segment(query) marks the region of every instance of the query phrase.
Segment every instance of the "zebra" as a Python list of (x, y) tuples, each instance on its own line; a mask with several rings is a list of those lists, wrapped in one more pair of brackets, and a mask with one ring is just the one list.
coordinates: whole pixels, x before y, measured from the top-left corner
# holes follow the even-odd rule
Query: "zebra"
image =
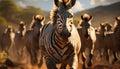
[(54, 0), (55, 6), (55, 8), (51, 11), (50, 16), (51, 14), (50, 18), (51, 16), (51, 21), (44, 25), (41, 30), (40, 32), (39, 41), (39, 46), (41, 50), (41, 60), (40, 60), (42, 63), (42, 58), (46, 59), (45, 60), (46, 65), (48, 69), (57, 69), (56, 64), (59, 64), (60, 62), (61, 66), (60, 69), (65, 69), (67, 64), (70, 66), (70, 69), (77, 69), (78, 65), (78, 55), (81, 47), (81, 43), (79, 35), (76, 28), (73, 23), (73, 15), (71, 10), (70, 10), (74, 5), (76, 1), (77, 0), (64, 0), (58, 1), (60, 0)]
[(1, 45), (2, 51), (4, 51), (8, 54), (9, 54), (8, 50), (10, 49), (14, 42), (15, 33), (14, 32), (12, 26), (9, 25), (9, 27), (8, 25), (1, 37), (0, 42), (1, 40)]
[[(100, 26), (98, 28), (98, 32), (96, 34), (96, 39), (97, 37), (95, 44), (95, 45), (94, 49), (95, 47), (94, 52), (93, 61), (93, 65), (99, 64), (108, 63), (109, 58), (108, 53), (108, 51), (106, 43), (107, 43), (106, 40), (106, 33), (108, 30), (107, 29), (108, 23), (104, 22), (100, 23)], [(99, 57), (99, 61), (98, 59)]]
[(17, 50), (18, 55), (21, 55), (22, 56), (24, 45), (24, 36), (26, 32), (26, 23), (24, 21), (20, 21), (19, 25), (19, 29), (18, 30), (15, 34), (15, 39), (14, 37), (15, 41), (15, 45)]
[(120, 16), (116, 17), (115, 18), (115, 22), (113, 28), (113, 33), (110, 33), (106, 34), (106, 40), (107, 46), (109, 50), (109, 55), (112, 56), (113, 54), (113, 58), (114, 57), (110, 63), (114, 64), (115, 63), (119, 61), (119, 59), (120, 55), (119, 57), (120, 51), (120, 42), (119, 44), (120, 38)]
[(84, 68), (85, 66), (86, 68), (91, 66), (92, 65), (91, 58), (92, 60), (92, 55), (93, 55), (92, 51), (94, 48), (94, 42), (96, 41), (96, 37), (94, 28), (92, 26), (90, 20), (91, 22), (92, 16), (86, 13), (82, 15), (81, 14), (81, 19), (82, 19), (78, 24), (77, 28), (79, 35), (81, 38), (81, 48), (79, 58), (83, 60), (78, 60), (84, 62), (82, 63)]
[(42, 28), (43, 23), (45, 19), (45, 17), (41, 15), (35, 15), (37, 16), (33, 16), (33, 19), (30, 25), (30, 29), (26, 31), (24, 38), (25, 44), (27, 50), (30, 55), (30, 61), (32, 62), (29, 62), (33, 65), (36, 65), (38, 62), (37, 56), (38, 58), (37, 53), (39, 50), (39, 44), (38, 46), (39, 42), (38, 44), (39, 38), (40, 31), (39, 33), (41, 26)]

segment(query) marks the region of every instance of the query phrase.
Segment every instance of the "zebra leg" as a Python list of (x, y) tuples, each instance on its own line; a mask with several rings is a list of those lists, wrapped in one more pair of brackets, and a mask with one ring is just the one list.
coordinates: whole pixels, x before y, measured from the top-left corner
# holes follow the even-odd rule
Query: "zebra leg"
[(113, 64), (118, 60), (116, 56), (116, 52), (114, 50), (113, 53), (114, 59), (112, 63)]
[(34, 58), (32, 50), (28, 48), (27, 49), (28, 53), (29, 51), (30, 56), (30, 60), (32, 65), (34, 65), (33, 56)]
[(49, 57), (44, 58), (46, 59), (46, 61), (47, 69), (57, 69), (56, 64), (56, 63), (53, 58)]
[(109, 58), (108, 49), (105, 50), (106, 56), (107, 63), (109, 63)]
[(105, 63), (108, 63), (109, 61), (109, 59), (108, 50), (104, 48), (102, 51), (103, 53), (102, 58), (103, 56), (103, 60), (101, 60)]
[(38, 66), (40, 68), (42, 66), (43, 62), (43, 53), (40, 52), (40, 56), (39, 59), (40, 57), (39, 61)]
[(85, 69), (85, 59), (81, 51), (78, 55), (78, 65), (79, 65), (78, 69)]
[(93, 66), (92, 65), (92, 58), (93, 56), (90, 52), (85, 62), (86, 64), (86, 68), (89, 67)]
[(33, 54), (32, 52), (33, 62), (35, 64), (37, 64), (38, 60), (37, 59), (37, 50), (35, 49), (32, 50)]
[(70, 67), (70, 69), (78, 69), (78, 55), (76, 53), (75, 56), (74, 54), (72, 58), (71, 56), (69, 63), (68, 63)]
[(60, 69), (66, 69), (67, 64), (62, 63)]
[(92, 57), (91, 51), (88, 47), (85, 51), (85, 55), (84, 53), (85, 59), (85, 64), (86, 68), (89, 67), (91, 67), (92, 63), (91, 61)]

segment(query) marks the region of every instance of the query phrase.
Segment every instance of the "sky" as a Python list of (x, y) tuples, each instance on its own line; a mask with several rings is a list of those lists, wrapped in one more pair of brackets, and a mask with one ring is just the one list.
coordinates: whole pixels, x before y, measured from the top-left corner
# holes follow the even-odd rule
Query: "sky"
[[(117, 2), (120, 2), (120, 0), (76, 0), (76, 5), (75, 3), (74, 7), (72, 7), (73, 12), (76, 12), (91, 8), (93, 8), (97, 6), (104, 5), (106, 5)], [(14, 0), (17, 4), (18, 5), (23, 8), (27, 7), (28, 6), (35, 6), (47, 11), (50, 11), (53, 7), (54, 2), (53, 1), (55, 0)]]

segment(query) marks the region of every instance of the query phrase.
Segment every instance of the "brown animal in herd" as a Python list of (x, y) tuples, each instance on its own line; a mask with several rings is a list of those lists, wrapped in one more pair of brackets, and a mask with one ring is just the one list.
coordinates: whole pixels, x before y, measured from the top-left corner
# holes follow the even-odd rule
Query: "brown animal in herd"
[(110, 56), (113, 55), (114, 57), (112, 61), (109, 62), (114, 64), (119, 58), (120, 45), (119, 40), (120, 42), (120, 17), (116, 17), (116, 21), (113, 28), (114, 28), (113, 31), (113, 33), (110, 33), (106, 35), (106, 40), (107, 46), (109, 50), (109, 54)]
[(73, 14), (71, 10), (71, 8), (75, 5), (76, 1), (77, 0), (54, 0), (54, 4), (55, 6), (51, 12), (50, 16), (51, 18), (51, 22), (48, 23), (44, 25), (44, 26), (41, 31), (41, 33), (39, 39), (39, 45), (42, 49), (42, 51), (41, 51), (44, 57), (47, 68), (48, 69), (57, 69), (59, 68), (55, 66), (58, 64), (61, 64), (60, 69), (66, 69), (66, 66), (69, 65), (70, 69), (77, 69), (78, 65), (78, 54), (81, 47), (81, 43), (79, 35), (76, 28), (73, 23)]
[(8, 26), (5, 30), (1, 37), (0, 42), (1, 40), (1, 47), (2, 51), (4, 51), (8, 53), (8, 51), (14, 42), (14, 37), (15, 35), (11, 26)]
[(31, 59), (31, 64), (33, 65), (38, 63), (38, 55), (39, 47), (38, 43), (39, 39), (40, 29), (42, 26), (45, 19), (45, 17), (41, 15), (36, 15), (35, 17), (34, 15), (32, 22), (30, 26), (30, 30), (27, 30), (24, 37), (25, 43), (25, 45), (29, 54), (30, 54), (30, 59), (31, 57), (30, 61)]
[(19, 24), (19, 26), (18, 30), (15, 34), (15, 39), (14, 37), (15, 44), (17, 51), (18, 55), (22, 55), (23, 51), (24, 46), (25, 48), (24, 41), (24, 36), (26, 32), (26, 26), (25, 22), (21, 21)]
[[(106, 30), (107, 32), (106, 28), (108, 24), (106, 23), (101, 23), (98, 31), (96, 34), (96, 38), (97, 38), (95, 43), (94, 52), (93, 63), (95, 64), (100, 63), (104, 63), (108, 62), (108, 56), (109, 58), (108, 54), (108, 50), (106, 44)], [(99, 61), (98, 59), (99, 57)]]
[[(113, 30), (112, 27), (110, 24), (106, 23), (102, 23), (100, 24), (100, 28), (99, 33), (96, 34), (97, 39), (95, 43), (94, 58), (95, 56), (93, 64), (94, 62), (96, 65), (98, 60), (100, 64), (101, 62), (102, 64), (107, 63), (114, 64), (118, 59), (117, 55), (119, 54), (119, 49), (120, 51), (119, 46), (119, 40), (120, 34), (119, 30), (120, 28), (119, 24), (120, 20), (119, 17), (116, 17), (116, 22)], [(97, 61), (95, 61), (95, 57), (96, 59)], [(99, 60), (98, 59), (99, 56)]]
[(78, 32), (81, 38), (81, 47), (80, 54), (80, 58), (82, 58), (81, 56), (85, 55), (84, 56), (84, 58), (82, 59), (83, 63), (83, 67), (85, 65), (86, 68), (91, 66), (92, 62), (91, 64), (92, 54), (92, 52), (94, 47), (94, 43), (96, 40), (95, 29), (91, 26), (91, 22), (90, 22), (92, 17), (93, 16), (91, 16), (88, 14), (83, 14), (81, 17), (82, 21), (80, 22), (79, 23), (77, 28), (78, 30)]
[(118, 17), (116, 17), (116, 23), (117, 23), (115, 27), (114, 25), (114, 36), (116, 37), (117, 43), (117, 47), (116, 51), (120, 51), (120, 41), (119, 43), (120, 39), (120, 16)]

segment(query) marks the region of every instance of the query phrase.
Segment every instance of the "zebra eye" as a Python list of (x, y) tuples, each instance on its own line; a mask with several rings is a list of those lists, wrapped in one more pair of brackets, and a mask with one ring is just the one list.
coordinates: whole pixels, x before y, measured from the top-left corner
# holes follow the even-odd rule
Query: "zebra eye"
[(80, 26), (83, 26), (83, 24), (80, 24)]
[(58, 13), (56, 17), (59, 18), (60, 18), (60, 15)]
[(70, 19), (69, 24), (73, 24), (72, 19), (71, 21)]
[(72, 15), (68, 15), (68, 18), (72, 18), (74, 16)]
[(67, 17), (69, 18), (72, 18), (74, 16), (70, 13), (69, 12)]
[(57, 18), (60, 18), (60, 16), (57, 16)]

